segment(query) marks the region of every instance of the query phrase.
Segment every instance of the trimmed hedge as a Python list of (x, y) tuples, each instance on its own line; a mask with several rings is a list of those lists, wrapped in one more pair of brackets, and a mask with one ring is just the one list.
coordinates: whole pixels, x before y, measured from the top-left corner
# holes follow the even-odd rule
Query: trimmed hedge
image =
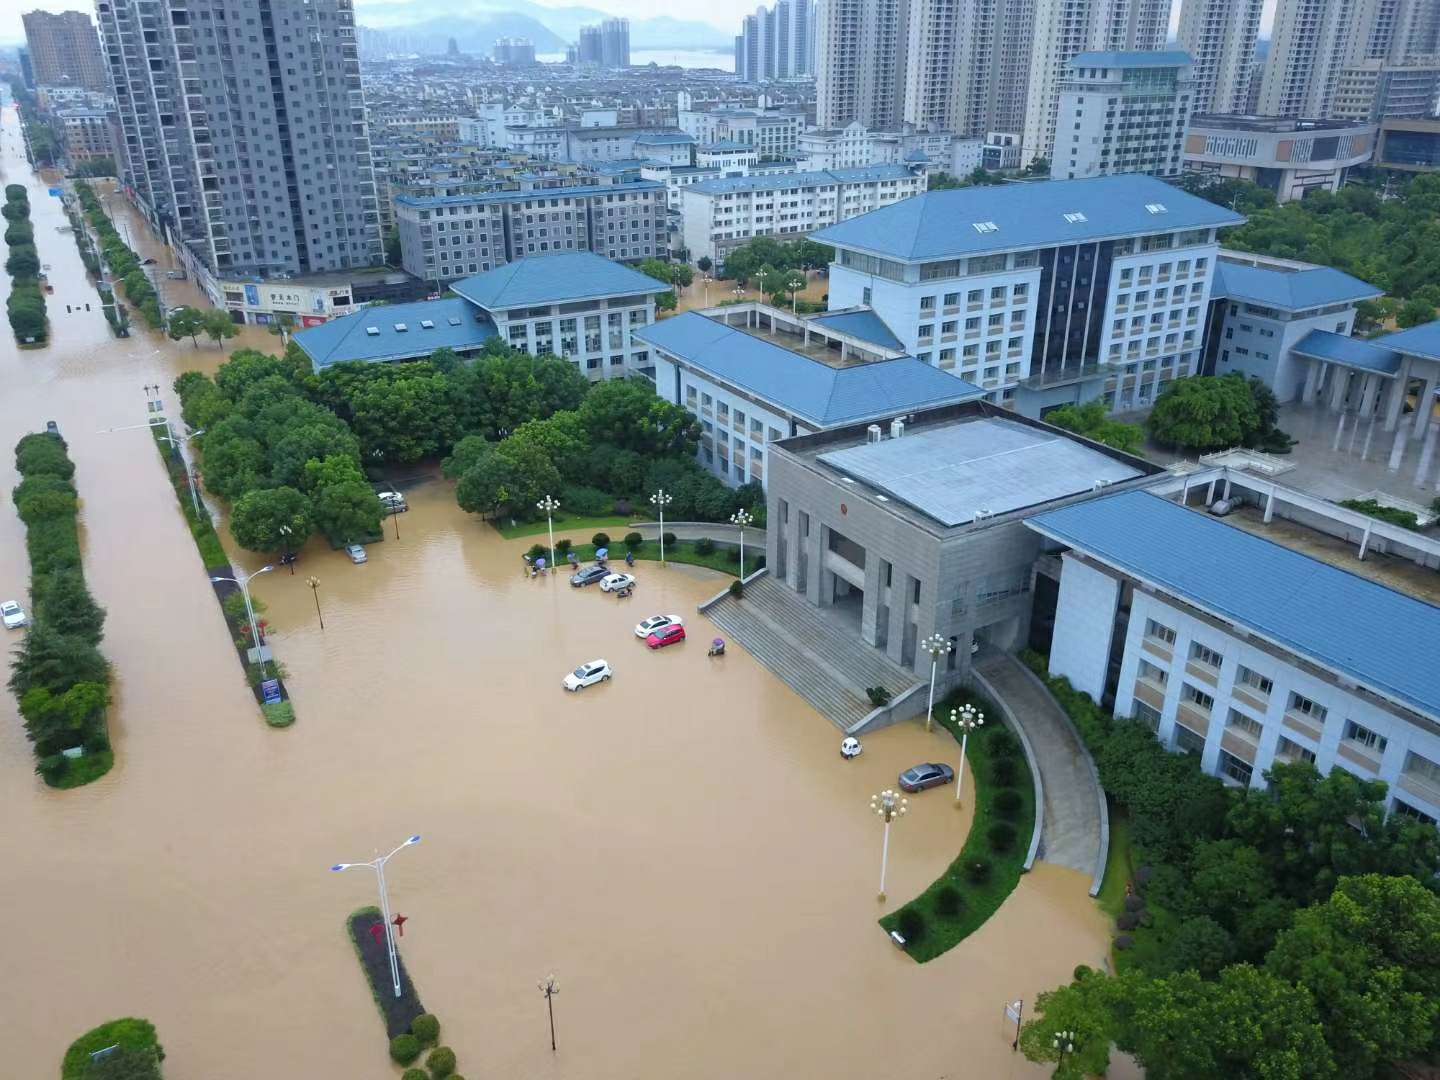
[(62, 1061), (61, 1080), (86, 1080), (95, 1075), (90, 1055), (97, 1051), (113, 1046), (120, 1047), (118, 1054), (124, 1054), (128, 1060), (133, 1059), (135, 1066), (125, 1074), (134, 1080), (151, 1077), (157, 1080), (161, 1077), (160, 1063), (165, 1059), (165, 1051), (158, 1041), (154, 1025), (147, 1020), (136, 1018), (122, 1018), (102, 1024), (76, 1039), (67, 1049)]
[(12, 279), (11, 291), (7, 299), (7, 315), (16, 340), (42, 343), (48, 338), (48, 322), (45, 295), (38, 280), (41, 262), (34, 241), (33, 225), (29, 221), (30, 208), (23, 185), (8, 185), (2, 214), (8, 223), (4, 236), (8, 251), (5, 269)]

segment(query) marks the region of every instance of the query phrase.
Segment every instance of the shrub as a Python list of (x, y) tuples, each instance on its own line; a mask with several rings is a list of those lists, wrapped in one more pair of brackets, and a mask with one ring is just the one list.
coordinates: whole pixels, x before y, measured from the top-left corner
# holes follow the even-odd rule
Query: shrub
[(592, 535), (591, 542), (596, 548), (607, 547), (610, 545), (610, 536), (606, 533), (602, 531)]
[(391, 1040), (389, 1052), (392, 1059), (398, 1064), (408, 1066), (418, 1058), (421, 1049), (419, 1041), (413, 1034), (401, 1034)]
[(1013, 758), (999, 758), (991, 763), (991, 777), (994, 783), (1005, 788), (1011, 787), (1015, 784), (1018, 774), (1018, 768)]
[(728, 588), (728, 592), (730, 596), (738, 600), (744, 597), (744, 587), (741, 581), (737, 580), (731, 582)]
[(997, 822), (987, 830), (987, 840), (992, 850), (998, 853), (1008, 852), (1013, 846), (1017, 835), (1014, 826), (1005, 822)]
[(963, 899), (958, 889), (949, 885), (940, 888), (935, 895), (935, 907), (936, 913), (944, 917), (951, 918), (958, 916), (963, 907)]
[(291, 726), (295, 721), (294, 705), (288, 701), (274, 702), (262, 705), (262, 709), (267, 725), (276, 728), (283, 728)]
[(728, 562), (738, 565), (740, 561), (740, 554), (738, 547), (727, 549), (726, 556)]
[(715, 549), (715, 542), (706, 536), (696, 540), (694, 545), (696, 553), (702, 556), (708, 556), (714, 553)]
[(557, 557), (563, 559), (568, 555), (573, 546), (573, 542), (568, 538), (562, 538), (556, 541), (555, 546)]
[(568, 512), (582, 516), (598, 516), (610, 513), (613, 503), (612, 498), (605, 492), (597, 488), (584, 486), (562, 488), (559, 499)]
[(992, 869), (990, 862), (982, 858), (978, 858), (967, 861), (964, 867), (965, 878), (973, 884), (980, 885), (989, 880)]
[(1137, 912), (1144, 907), (1144, 899), (1136, 894), (1131, 894), (1124, 897), (1124, 908), (1128, 911)]
[(992, 804), (997, 813), (1002, 817), (1011, 820), (1017, 818), (1023, 806), (1023, 800), (1018, 792), (1012, 789), (1002, 789), (996, 793)]
[(890, 701), (893, 695), (888, 689), (882, 686), (874, 686), (864, 689), (868, 699), (873, 706), (877, 708), (882, 707)]
[(1139, 921), (1135, 913), (1126, 911), (1122, 913), (1116, 920), (1116, 924), (1117, 928), (1123, 931), (1129, 931), (1135, 929)]
[(672, 546), (676, 544), (678, 539), (674, 533), (667, 531), (662, 534), (663, 543), (668, 546)]
[(1153, 877), (1153, 869), (1148, 865), (1143, 865), (1136, 872), (1134, 876), (1134, 882), (1137, 890), (1143, 893)]
[(1130, 949), (1133, 945), (1133, 937), (1127, 934), (1123, 934), (1116, 937), (1114, 941), (1114, 947), (1121, 952)]
[(537, 560), (546, 556), (548, 552), (548, 548), (544, 545), (539, 543), (535, 543), (527, 550), (526, 554), (532, 562)]
[(431, 1051), (426, 1060), (426, 1064), (434, 1080), (444, 1080), (453, 1074), (457, 1064), (455, 1052), (449, 1047), (441, 1046)]
[(630, 550), (637, 550), (642, 546), (644, 541), (642, 534), (637, 531), (630, 531), (624, 538), (623, 544)]
[(432, 1014), (426, 1013), (417, 1017), (411, 1024), (411, 1033), (424, 1045), (428, 1046), (437, 1043), (440, 1030), (440, 1025), (437, 1017)]
[(1072, 982), (1081, 982), (1088, 978), (1094, 974), (1094, 970), (1087, 965), (1083, 964), (1079, 964), (1072, 971)]
[(633, 510), (633, 506), (630, 500), (622, 498), (615, 500), (613, 511), (615, 515), (625, 517), (630, 516)]
[(424, 1069), (417, 1067), (406, 1068), (402, 1075), (401, 1080), (430, 1080), (429, 1076)]
[(897, 928), (908, 944), (918, 940), (923, 937), (926, 930), (926, 922), (923, 912), (916, 907), (912, 905), (901, 909), (897, 918)]
[(987, 736), (986, 745), (991, 756), (995, 758), (1007, 758), (1015, 756), (1019, 748), (1018, 741), (1010, 731), (1002, 727), (998, 727), (991, 730)]

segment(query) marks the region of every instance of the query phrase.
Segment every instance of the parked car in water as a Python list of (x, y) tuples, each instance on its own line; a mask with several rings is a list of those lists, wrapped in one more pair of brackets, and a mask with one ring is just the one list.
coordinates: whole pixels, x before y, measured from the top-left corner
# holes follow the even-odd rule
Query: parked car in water
[(11, 600), (0, 602), (0, 619), (7, 630), (25, 626), (28, 620), (25, 612), (16, 601)]
[(568, 691), (574, 692), (593, 684), (609, 680), (614, 673), (605, 659), (596, 659), (583, 664), (563, 678), (563, 686)]
[(612, 573), (600, 580), (601, 591), (611, 592), (633, 587), (636, 582), (635, 576), (625, 573)]
[(683, 619), (677, 615), (654, 615), (638, 623), (634, 630), (635, 636), (642, 639), (648, 638), (651, 634), (668, 626), (675, 625), (683, 625)]
[(652, 650), (656, 650), (664, 647), (682, 642), (686, 639), (686, 631), (682, 625), (672, 624), (655, 631), (648, 635), (646, 639), (646, 646)]
[(353, 563), (358, 565), (368, 562), (368, 557), (363, 546), (359, 544), (350, 544), (345, 549), (347, 554)]
[(610, 572), (606, 567), (596, 565), (581, 569), (571, 576), (569, 584), (573, 587), (583, 587), (606, 578)]
[(918, 792), (933, 787), (945, 785), (954, 780), (955, 773), (953, 768), (943, 763), (924, 763), (906, 770), (899, 775), (899, 786), (906, 792)]
[(405, 512), (409, 509), (403, 494), (393, 491), (382, 491), (377, 495), (387, 513)]

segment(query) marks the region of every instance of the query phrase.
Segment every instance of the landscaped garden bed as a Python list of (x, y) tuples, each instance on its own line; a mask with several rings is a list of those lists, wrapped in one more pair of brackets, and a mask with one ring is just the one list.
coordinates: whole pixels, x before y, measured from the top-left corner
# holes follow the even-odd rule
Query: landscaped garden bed
[[(136, 1018), (122, 1018), (102, 1024), (76, 1039), (67, 1050), (62, 1062), (61, 1080), (102, 1080), (112, 1076), (119, 1080), (160, 1080), (162, 1074), (160, 1066), (166, 1055), (158, 1041), (154, 1025), (147, 1020)], [(98, 1061), (92, 1057), (97, 1053), (103, 1054)]]

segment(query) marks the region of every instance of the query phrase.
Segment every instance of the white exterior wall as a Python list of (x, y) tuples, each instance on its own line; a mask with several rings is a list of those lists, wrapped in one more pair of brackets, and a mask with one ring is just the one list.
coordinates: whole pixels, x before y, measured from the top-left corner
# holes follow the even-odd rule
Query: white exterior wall
[[(730, 487), (737, 487), (752, 480), (764, 483), (768, 471), (768, 445), (777, 439), (789, 437), (791, 421), (786, 414), (774, 408), (756, 404), (701, 372), (681, 365), (658, 350), (653, 357), (657, 394), (665, 400), (683, 406), (701, 421), (703, 432), (696, 460)], [(797, 434), (810, 433), (811, 428), (799, 424)], [(722, 407), (729, 420), (721, 420)], [(737, 413), (743, 416), (743, 422), (737, 422)]]
[[(592, 381), (626, 376), (648, 362), (649, 346), (644, 342), (632, 339), (632, 330), (654, 323), (654, 297), (645, 297), (643, 304), (632, 296), (575, 304), (549, 305), (530, 309), (488, 312), (496, 325), (498, 337), (512, 346), (536, 355), (552, 354), (570, 360)], [(568, 330), (564, 324), (574, 319), (574, 331)], [(618, 328), (610, 324), (611, 316), (618, 317)]]
[(1104, 690), (1120, 588), (1118, 580), (1086, 564), (1067, 552), (1064, 556), (1049, 665), (1051, 673), (1069, 678), (1073, 686), (1099, 701)]
[(1274, 391), (1282, 404), (1299, 398), (1311, 362), (1294, 356), (1292, 347), (1313, 328), (1349, 336), (1353, 328), (1355, 312), (1352, 305), (1335, 305), (1331, 308), (1293, 314), (1260, 307), (1239, 300), (1228, 302), (1221, 332), (1220, 350), (1216, 360), (1216, 375), (1238, 372), (1259, 378)]
[[(1174, 746), (1177, 711), (1185, 682), (1214, 697), (1201, 763), (1207, 772), (1215, 773), (1225, 732), (1256, 748), (1252, 786), (1263, 786), (1263, 772), (1274, 761), (1281, 736), (1316, 755), (1315, 764), (1323, 773), (1338, 765), (1365, 779), (1385, 780), (1394, 796), (1433, 818), (1440, 818), (1440, 789), (1402, 775), (1409, 752), (1440, 765), (1440, 726), (1428, 730), (1382, 707), (1373, 699), (1303, 670), (1298, 664), (1206, 622), (1157, 597), (1135, 591), (1115, 703), (1115, 715), (1126, 716), (1135, 712), (1134, 688), (1141, 658), (1169, 672), (1158, 736), (1168, 749)], [(1293, 691), (1325, 707), (1327, 714), (1318, 726), (1318, 740), (1284, 722)], [(1242, 665), (1274, 681), (1264, 710), (1234, 698), (1237, 670)], [(1214, 685), (1185, 671), (1193, 641), (1220, 653), (1223, 662)], [(1142, 647), (1150, 619), (1176, 632), (1172, 661), (1168, 665), (1159, 655)], [(1388, 740), (1383, 752), (1369, 752), (1343, 737), (1347, 721), (1354, 721)], [(1226, 724), (1231, 708), (1264, 725), (1259, 739), (1251, 739)], [(1067, 560), (1064, 574), (1069, 575), (1072, 563)]]

